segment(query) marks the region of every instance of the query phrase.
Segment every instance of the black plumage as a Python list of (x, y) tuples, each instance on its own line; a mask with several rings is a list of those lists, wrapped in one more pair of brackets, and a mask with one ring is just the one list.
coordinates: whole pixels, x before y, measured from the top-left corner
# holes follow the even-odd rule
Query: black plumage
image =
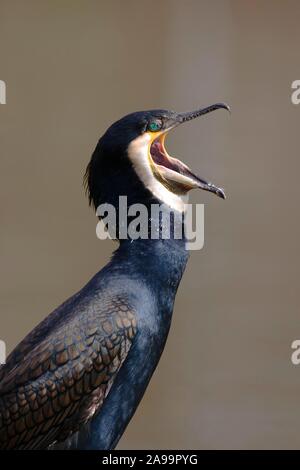
[[(6, 364), (0, 368), (0, 449), (37, 449), (56, 448), (113, 449), (116, 445), (140, 401), (164, 348), (170, 326), (176, 292), (188, 259), (184, 236), (178, 240), (173, 236), (177, 224), (183, 224), (183, 219), (174, 216), (176, 210), (166, 204), (163, 210), (171, 215), (171, 237), (163, 240), (163, 219), (148, 220), (149, 226), (155, 222), (159, 239), (124, 239), (108, 264), (88, 282), (86, 286), (54, 311), (21, 342), (9, 356)], [(96, 207), (103, 202), (117, 206), (119, 195), (127, 195), (129, 205), (140, 201), (148, 208), (155, 202), (161, 202), (151, 188), (151, 182), (159, 181), (164, 191), (173, 192), (180, 200), (180, 192), (186, 192), (189, 179), (192, 187), (198, 186), (224, 197), (222, 190), (197, 177), (186, 167), (176, 164), (163, 155), (164, 146), (156, 142), (151, 155), (151, 145), (171, 128), (206, 111), (226, 106), (221, 104), (203, 110), (196, 115), (190, 113), (180, 114), (162, 110), (134, 113), (115, 123), (100, 140), (87, 169), (85, 180), (90, 202)], [(149, 136), (149, 175), (155, 175), (142, 180), (128, 149), (132, 142), (144, 135)], [(165, 164), (181, 175), (176, 184), (167, 178), (162, 159), (166, 159)]]

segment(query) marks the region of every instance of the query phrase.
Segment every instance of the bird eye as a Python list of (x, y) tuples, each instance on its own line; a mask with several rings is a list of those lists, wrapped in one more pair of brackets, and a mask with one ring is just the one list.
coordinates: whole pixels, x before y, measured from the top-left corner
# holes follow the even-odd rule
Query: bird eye
[(151, 132), (155, 132), (161, 129), (162, 127), (162, 121), (158, 120), (157, 121), (153, 121), (149, 123), (148, 128)]

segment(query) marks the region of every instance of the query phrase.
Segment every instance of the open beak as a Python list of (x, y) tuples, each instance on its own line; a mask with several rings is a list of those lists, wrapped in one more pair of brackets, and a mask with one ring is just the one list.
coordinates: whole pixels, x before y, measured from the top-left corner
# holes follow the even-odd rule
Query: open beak
[(223, 189), (218, 187), (211, 183), (201, 178), (192, 172), (190, 168), (178, 159), (171, 157), (167, 152), (164, 144), (167, 133), (172, 129), (183, 123), (218, 109), (225, 109), (230, 111), (229, 105), (222, 103), (218, 103), (201, 109), (190, 112), (177, 114), (176, 118), (171, 120), (169, 125), (161, 131), (154, 134), (151, 139), (149, 150), (152, 168), (153, 172), (157, 179), (170, 190), (178, 194), (184, 194), (194, 188), (198, 188), (212, 192), (223, 199), (226, 197)]

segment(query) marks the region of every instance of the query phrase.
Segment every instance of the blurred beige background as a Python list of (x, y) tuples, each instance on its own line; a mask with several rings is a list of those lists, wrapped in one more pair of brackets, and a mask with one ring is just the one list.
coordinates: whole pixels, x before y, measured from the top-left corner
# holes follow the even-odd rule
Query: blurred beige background
[(228, 199), (224, 202), (204, 192), (193, 192), (191, 200), (205, 203), (206, 238), (204, 250), (193, 252), (178, 294), (172, 328), (164, 355), (139, 409), (120, 443), (118, 448), (207, 449), (300, 448), (300, 368), (291, 364), (291, 342), (300, 338), (299, 273), (299, 134), (300, 108), (291, 103), (291, 82), (299, 78), (300, 4), (297, 0), (185, 0), (42, 1), (0, 0), (0, 78), (7, 83), (7, 104), (0, 107), (0, 338), (5, 340), (9, 351), (48, 313), (82, 286), (109, 258), (113, 243), (96, 240), (96, 218), (87, 203), (82, 186), (82, 176), (97, 140), (111, 122), (133, 110), (161, 107), (182, 111), (222, 100), (232, 105), (232, 116), (220, 111), (180, 128), (169, 137), (168, 149), (217, 184), (226, 188)]

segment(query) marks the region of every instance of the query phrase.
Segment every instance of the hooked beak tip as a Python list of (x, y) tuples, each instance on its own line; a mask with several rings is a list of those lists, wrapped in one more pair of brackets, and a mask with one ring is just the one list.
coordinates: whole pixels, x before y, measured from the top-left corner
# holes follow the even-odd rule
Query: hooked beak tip
[(216, 193), (220, 198), (224, 200), (226, 199), (226, 195), (223, 189), (222, 188), (218, 188), (218, 192)]
[(212, 192), (222, 199), (224, 200), (226, 199), (226, 195), (224, 189), (222, 188), (220, 188), (210, 183), (208, 183), (206, 187), (202, 187), (202, 189), (206, 189)]
[(220, 106), (219, 107), (224, 109), (227, 110), (231, 115), (231, 110), (230, 106), (226, 103), (219, 103)]

